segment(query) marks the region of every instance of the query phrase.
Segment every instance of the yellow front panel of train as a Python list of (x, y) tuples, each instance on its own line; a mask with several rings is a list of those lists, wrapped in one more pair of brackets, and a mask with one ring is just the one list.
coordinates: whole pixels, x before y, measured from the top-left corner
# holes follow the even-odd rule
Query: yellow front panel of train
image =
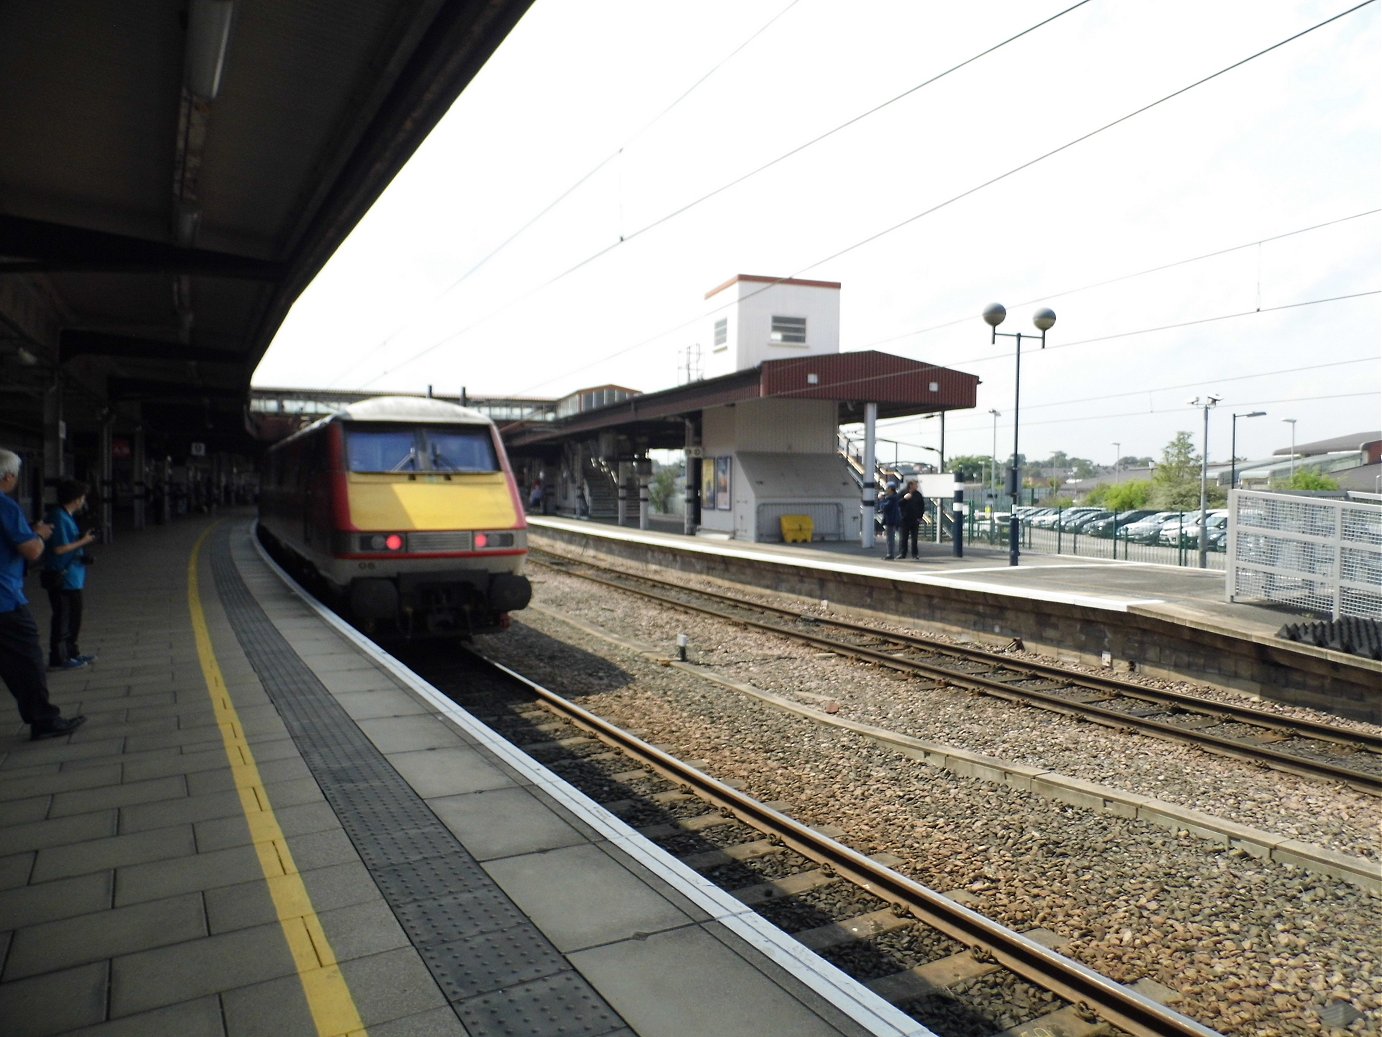
[(354, 474), (347, 476), (349, 523), (364, 531), (459, 530), (507, 529), (519, 523), (512, 495), (504, 474), (500, 472), (458, 476), (418, 475), (414, 480), (392, 474)]

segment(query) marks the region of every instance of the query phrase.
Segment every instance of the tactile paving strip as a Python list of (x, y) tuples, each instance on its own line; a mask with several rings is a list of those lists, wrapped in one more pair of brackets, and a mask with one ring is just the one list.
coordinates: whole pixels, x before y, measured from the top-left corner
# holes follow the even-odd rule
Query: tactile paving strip
[(385, 898), (471, 1037), (590, 1037), (629, 1032), (626, 1025), (504, 893), (384, 758), (285, 640), (250, 593), (232, 559), (229, 526), (222, 526), (213, 538), (209, 557), (218, 592), (244, 651), (279, 712), (304, 759)]

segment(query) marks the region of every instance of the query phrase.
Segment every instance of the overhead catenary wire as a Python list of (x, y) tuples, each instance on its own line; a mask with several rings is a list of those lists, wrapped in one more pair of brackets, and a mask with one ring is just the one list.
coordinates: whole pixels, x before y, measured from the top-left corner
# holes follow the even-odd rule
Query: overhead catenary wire
[[(1255, 316), (1272, 312), (1382, 294), (1382, 289), (1348, 296), (1297, 302), (1259, 311), (1255, 310), (1223, 315), (1189, 323), (1205, 323), (1213, 321)], [(821, 384), (817, 389), (864, 391), (871, 385), (884, 382), (896, 376), (890, 374), (871, 374), (855, 378)], [(1338, 364), (1377, 363), (1376, 355), (1354, 359), (1319, 363), (1288, 369), (1274, 373), (1279, 374), (1320, 369)], [(1101, 341), (1103, 339), (1087, 339), (1077, 343), (1050, 344), (1043, 352), (1048, 353)], [(1216, 382), (1227, 382), (1266, 376), (1267, 372), (1254, 371), (1238, 375), (1216, 378)], [(1125, 332), (1109, 337), (1115, 338), (1177, 328), (1183, 325), (1170, 325), (1162, 327)], [(1084, 401), (1071, 399), (1026, 405), (1028, 409), (1050, 406), (1061, 406)], [(1152, 392), (1167, 391), (1186, 386), (1171, 386), (1164, 390), (1148, 388), (1144, 386), (1123, 395), (1145, 395)], [(989, 356), (966, 361), (967, 365), (988, 360), (1011, 360), (1011, 354), (994, 354)], [(1102, 394), (1092, 399), (1110, 398), (1119, 394)], [(792, 395), (796, 390), (784, 390), (783, 395)], [(1187, 385), (1202, 384), (1202, 379)]]
[[(845, 247), (809, 263), (786, 275), (745, 294), (738, 302), (768, 290), (783, 281), (799, 277), (865, 246), (1066, 151), (1267, 55), (1359, 10), (1374, 4), (1378, 0), (1364, 0), (1353, 7), (1333, 15), (1106, 123), (983, 181), (944, 200), (864, 237)], [(577, 367), (545, 378), (547, 382), (572, 375), (627, 354), (705, 320), (706, 312), (693, 317)], [(575, 272), (617, 246), (609, 246), (551, 278), (520, 299), (525, 299)], [(415, 354), (409, 359), (417, 359), (453, 338), (461, 335), (508, 308), (510, 303), (443, 340)], [(712, 313), (727, 310), (732, 303), (728, 303)], [(526, 391), (541, 383), (534, 383), (521, 391)]]
[[(1354, 220), (1382, 213), (1382, 209), (1374, 208), (1368, 210), (1264, 237), (1248, 242), (1203, 253), (1073, 288), (1039, 294), (1031, 298), (1014, 303), (1014, 307), (1030, 305), (1040, 302), (1046, 303), (1082, 292), (1105, 287), (1202, 261), (1221, 257), (1250, 248), (1261, 249), (1262, 245), (1283, 240), (1306, 233), (1331, 227)], [(969, 323), (975, 318), (971, 313), (947, 321), (861, 344), (858, 348), (869, 348)]]
[[(617, 239), (564, 270), (469, 324), (406, 358), (403, 363), (413, 362), (450, 341), (461, 336), (575, 273), (623, 245), (676, 218), (682, 216), (702, 204), (830, 138), (842, 131), (888, 108), (894, 104), (1050, 24), (1092, 0), (1079, 0), (1076, 3), (984, 49), (937, 74), (821, 133), (747, 172), (743, 173), (635, 230), (620, 235)], [(558, 203), (554, 202), (506, 241), (505, 245)], [(598, 170), (592, 170), (558, 200), (562, 200)], [(599, 164), (601, 168), (616, 156), (617, 152)], [(374, 381), (390, 372), (384, 370)], [(631, 348), (638, 348), (647, 342), (642, 342)], [(647, 125), (637, 133), (646, 132)]]
[[(1107, 393), (1091, 397), (1068, 398), (1024, 405), (1024, 411), (1037, 411), (1053, 407), (1067, 407), (1077, 404), (1191, 390), (1199, 388), (1204, 382), (1200, 380), (1167, 385), (1144, 387), (1119, 393)], [(1328, 368), (1377, 363), (1377, 356), (1368, 356), (1265, 371), (1256, 371), (1216, 378), (1217, 385), (1317, 371)], [(1090, 416), (1066, 416), (1045, 421), (1034, 421), (1033, 424), (1055, 424), (1065, 421), (1078, 422), (1096, 418), (1129, 417), (1183, 410), (1182, 404), (1159, 408), (1154, 406), (1140, 410)], [(1366, 392), (1330, 394), (1326, 396), (1298, 398), (1302, 402), (1315, 399), (1337, 399), (1360, 398), (1378, 393)], [(915, 417), (881, 419), (877, 424), (880, 431), (891, 427), (898, 422), (915, 422)], [(1265, 405), (1273, 403), (1291, 402), (1297, 398), (1288, 399), (1256, 399), (1240, 401), (1244, 405)], [(981, 431), (988, 426), (984, 425), (963, 426), (952, 431), (960, 433)]]
[[(617, 147), (583, 174), (433, 297), (426, 306), (433, 306), (460, 286), (610, 164), (621, 156), (627, 148), (668, 115), (730, 61), (742, 52), (788, 12), (800, 0), (790, 0), (786, 5), (705, 72), (660, 111), (636, 130)], [(408, 327), (416, 317), (411, 313), (387, 335), (378, 348), (383, 349)], [(329, 385), (336, 385), (343, 376), (362, 363), (358, 361), (343, 370)]]
[[(1205, 318), (1201, 320), (1190, 322), (1186, 322), (1186, 325), (1164, 325), (1159, 328), (1148, 328), (1138, 329), (1131, 331), (1121, 331), (1115, 334), (1107, 336), (1103, 338), (1093, 338), (1082, 340), (1082, 344), (1086, 344), (1092, 342), (1102, 341), (1108, 339), (1122, 337), (1126, 337), (1133, 334), (1143, 334), (1158, 330), (1167, 330), (1176, 327), (1185, 326), (1189, 324), (1200, 323), (1206, 323), (1215, 320), (1224, 320), (1237, 319), (1243, 317), (1255, 315), (1254, 314), (1259, 311), (1253, 310), (1252, 311), (1240, 312), (1219, 315), (1215, 317)], [(1293, 306), (1317, 305), (1326, 302), (1337, 302), (1346, 298), (1358, 298), (1364, 295), (1372, 295), (1377, 293), (1359, 293), (1359, 295), (1349, 297), (1339, 296), (1329, 300), (1310, 300), (1305, 302), (1289, 304)], [(1324, 25), (1354, 11), (1358, 10), (1369, 5), (1373, 0), (1368, 0), (1368, 3), (1362, 3), (1351, 9), (1320, 23), (1320, 25)], [(1306, 33), (1300, 33), (1263, 51), (1258, 52), (1258, 56), (1276, 48), (1292, 40), (1297, 39)], [(1077, 343), (1070, 343), (1062, 345), (1055, 346), (1052, 348), (1064, 348), (1075, 345)], [(639, 343), (630, 348), (637, 348), (653, 340), (649, 339)], [(611, 357), (621, 355), (631, 350), (626, 349), (610, 355)], [(1139, 274), (1126, 275), (1122, 278), (1113, 280), (1125, 279), (1134, 276), (1139, 276), (1142, 272), (1137, 273)], [(1117, 122), (1124, 121), (1132, 116), (1125, 116), (1122, 120), (1118, 120), (1108, 125), (1116, 125)], [(675, 330), (686, 327), (691, 321), (677, 326), (679, 327)], [(1283, 235), (1279, 235), (1274, 237), (1261, 239), (1264, 240), (1276, 240), (1276, 237), (1280, 237)], [(812, 266), (825, 262), (829, 262), (829, 257), (825, 260), (822, 260)], [(1358, 217), (1356, 216), (1350, 217), (1343, 217), (1342, 220), (1353, 219)], [(1228, 68), (1233, 68), (1244, 63), (1239, 62)], [(1197, 82), (1207, 82), (1212, 76)], [(1273, 308), (1261, 312), (1272, 312), (1272, 309), (1280, 309), (1278, 308)], [(703, 315), (698, 315), (697, 320), (704, 319)], [(865, 239), (865, 242), (857, 243), (855, 247), (859, 244), (866, 243), (866, 241), (872, 239)], [(1165, 265), (1163, 267), (1155, 268), (1151, 270), (1164, 269)], [(1227, 69), (1215, 74), (1220, 76), (1223, 71), (1227, 71)], [(1187, 87), (1177, 93), (1184, 93), (1184, 89), (1190, 89)], [(1072, 289), (1068, 291), (1085, 290), (1083, 289)], [(1371, 210), (1370, 213), (1375, 213), (1378, 210)], [(1329, 224), (1319, 224), (1318, 226), (1326, 226)], [(1368, 215), (1369, 213), (1364, 213), (1356, 215)], [(812, 267), (807, 267), (802, 270), (808, 270)], [(1169, 98), (1177, 95), (1173, 94), (1167, 97)], [(1138, 110), (1145, 111), (1146, 107)], [(1052, 296), (1045, 296), (1042, 298), (1049, 298)], [(1086, 135), (1086, 138), (1080, 138), (1085, 139), (1091, 135)], [(1097, 286), (1086, 286), (1086, 288), (1091, 287)], [(1235, 246), (1239, 248), (1244, 246)], [(984, 360), (989, 358), (980, 358)], [(1288, 232), (1291, 233), (1299, 233), (1297, 232)], [(1305, 30), (1308, 32), (1313, 30)], [(1108, 282), (1100, 282), (1102, 284)], [(1069, 144), (1064, 147), (1069, 147)], [(1048, 155), (1055, 153), (1051, 152)], [(1245, 61), (1250, 59), (1243, 59)], [(843, 253), (836, 253), (838, 255)], [(1189, 260), (1181, 262), (1188, 262)], [(1319, 26), (1315, 26), (1317, 29)], [(1032, 161), (1038, 161), (1038, 159)], [(993, 181), (989, 181), (991, 184)]]

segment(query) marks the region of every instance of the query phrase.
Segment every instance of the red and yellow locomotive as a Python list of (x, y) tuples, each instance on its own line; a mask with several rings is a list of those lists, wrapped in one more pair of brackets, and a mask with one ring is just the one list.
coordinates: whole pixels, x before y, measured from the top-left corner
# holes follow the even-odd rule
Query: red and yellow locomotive
[(494, 422), (477, 411), (430, 398), (380, 397), (352, 404), (271, 447), (261, 485), (258, 526), (282, 553), (317, 577), (328, 595), (368, 629), (406, 634), (473, 634), (505, 628), (511, 613), (528, 605), (532, 589), (523, 571), (527, 553), (527, 527), (516, 484)]

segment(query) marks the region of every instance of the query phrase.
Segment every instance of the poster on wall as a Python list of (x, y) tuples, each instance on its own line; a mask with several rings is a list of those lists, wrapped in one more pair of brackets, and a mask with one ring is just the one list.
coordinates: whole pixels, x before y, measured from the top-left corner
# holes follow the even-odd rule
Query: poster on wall
[(704, 458), (701, 467), (701, 510), (714, 510), (716, 506), (716, 460), (712, 458)]
[(717, 457), (715, 461), (715, 473), (716, 487), (715, 492), (716, 510), (731, 511), (730, 479), (731, 475), (730, 468), (731, 457)]

